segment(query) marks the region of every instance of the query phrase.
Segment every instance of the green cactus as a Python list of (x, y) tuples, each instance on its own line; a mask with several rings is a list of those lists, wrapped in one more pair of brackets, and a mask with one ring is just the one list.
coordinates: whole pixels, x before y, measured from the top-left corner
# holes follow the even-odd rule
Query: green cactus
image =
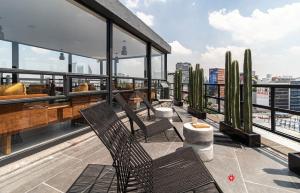
[(196, 64), (196, 67), (194, 71), (192, 67), (189, 68), (189, 106), (192, 108), (201, 111), (202, 113), (204, 109), (203, 102), (203, 98), (204, 92), (203, 88), (204, 80), (204, 76), (203, 69), (201, 69), (199, 64)]
[(230, 97), (232, 102), (231, 103), (231, 110), (232, 122), (232, 126), (239, 129), (240, 127), (240, 85), (239, 66), (238, 61), (233, 61), (230, 68), (230, 78), (231, 76), (230, 85)]
[(230, 74), (230, 68), (229, 70), (231, 63), (231, 52), (229, 51), (226, 52), (225, 63), (225, 90), (224, 111), (224, 115), (225, 115), (224, 119), (225, 123), (230, 124), (231, 122), (231, 104), (230, 106), (231, 97), (229, 96), (230, 94), (230, 77), (229, 72)]
[(193, 97), (192, 92), (193, 94), (193, 68), (191, 65), (189, 68), (189, 77), (188, 92), (189, 90), (188, 100), (189, 106), (192, 106), (192, 101)]
[(250, 133), (252, 132), (252, 66), (251, 51), (250, 49), (246, 49), (244, 55), (244, 74), (243, 76), (244, 80), (243, 91), (244, 95), (243, 106), (243, 117), (244, 123), (243, 127), (245, 132)]
[(182, 70), (180, 69), (181, 70), (177, 70), (175, 71), (174, 80), (174, 97), (176, 101), (181, 102), (182, 100)]

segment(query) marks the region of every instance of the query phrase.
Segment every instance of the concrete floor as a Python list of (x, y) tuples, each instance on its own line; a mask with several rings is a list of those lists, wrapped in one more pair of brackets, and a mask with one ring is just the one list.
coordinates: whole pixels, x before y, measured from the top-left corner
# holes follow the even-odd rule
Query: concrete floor
[[(68, 141), (13, 163), (0, 168), (0, 193), (7, 193), (13, 192), (17, 193), (54, 193), (65, 192), (88, 164), (111, 164), (112, 160), (108, 152), (97, 137), (92, 132)], [(210, 162), (205, 163), (211, 173), (224, 192), (233, 193), (279, 193), (300, 192), (300, 177), (288, 171), (287, 164), (287, 157), (283, 154), (278, 153), (267, 146), (263, 146), (260, 148), (246, 148), (237, 143), (233, 142), (215, 129), (214, 160)], [(155, 136), (147, 143), (142, 143), (143, 146), (154, 159), (174, 151), (183, 145), (174, 134), (173, 130), (169, 130), (168, 135), (170, 139), (169, 143), (163, 135)], [(181, 109), (180, 114), (184, 122), (190, 121), (190, 117)], [(174, 125), (182, 132), (182, 123), (174, 121)], [(229, 174), (235, 176), (235, 180), (231, 183), (228, 179)]]

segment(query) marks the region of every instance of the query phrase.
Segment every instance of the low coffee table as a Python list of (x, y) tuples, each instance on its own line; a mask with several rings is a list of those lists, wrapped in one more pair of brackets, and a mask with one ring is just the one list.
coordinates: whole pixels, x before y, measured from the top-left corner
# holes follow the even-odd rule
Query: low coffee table
[(201, 160), (205, 162), (210, 161), (213, 159), (213, 127), (211, 126), (208, 128), (194, 128), (191, 123), (190, 121), (189, 123), (185, 123), (183, 126), (183, 134), (185, 138), (184, 147), (192, 147), (194, 150), (199, 156)]
[(158, 118), (167, 118), (172, 122), (173, 113), (173, 109), (168, 107), (157, 107), (159, 108), (155, 108), (155, 116)]

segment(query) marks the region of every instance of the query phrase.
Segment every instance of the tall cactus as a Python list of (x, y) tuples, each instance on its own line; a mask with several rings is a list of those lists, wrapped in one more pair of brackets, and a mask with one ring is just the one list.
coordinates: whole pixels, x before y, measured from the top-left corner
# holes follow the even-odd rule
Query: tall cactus
[(176, 101), (181, 102), (182, 100), (182, 70), (180, 69), (175, 71), (174, 80), (174, 96)]
[(189, 90), (188, 100), (189, 106), (193, 107), (192, 106), (193, 92), (193, 68), (191, 65), (189, 68), (189, 77), (188, 92)]
[(238, 61), (233, 61), (230, 66), (230, 75), (231, 79), (230, 84), (230, 89), (231, 93), (230, 94), (230, 98), (232, 99), (231, 106), (232, 126), (235, 128), (240, 128), (240, 85), (239, 66)]
[(204, 80), (204, 76), (203, 69), (201, 69), (199, 64), (196, 64), (196, 67), (194, 72), (192, 67), (189, 68), (189, 106), (192, 108), (201, 111), (202, 113), (204, 109), (203, 104), (203, 96), (204, 92), (203, 88)]
[(231, 97), (229, 96), (230, 94), (230, 73), (230, 68), (229, 70), (231, 63), (231, 52), (229, 51), (226, 52), (225, 61), (225, 93), (224, 98), (225, 96), (224, 105), (224, 112), (225, 116), (224, 119), (225, 123), (230, 124), (231, 122), (231, 104), (230, 106)]
[(243, 74), (244, 82), (243, 88), (244, 98), (243, 109), (244, 131), (250, 133), (252, 132), (252, 66), (251, 51), (250, 49), (246, 49), (244, 55), (244, 76)]

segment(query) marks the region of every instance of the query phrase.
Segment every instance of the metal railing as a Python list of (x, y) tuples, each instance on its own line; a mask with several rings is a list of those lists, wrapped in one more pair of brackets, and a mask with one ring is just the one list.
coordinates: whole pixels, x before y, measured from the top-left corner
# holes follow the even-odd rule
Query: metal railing
[[(289, 104), (291, 99), (285, 96), (291, 97), (291, 94), (286, 94), (292, 91), (300, 91), (300, 85), (276, 84), (254, 84), (253, 87), (254, 94), (257, 94), (258, 90), (265, 90), (265, 103), (269, 104), (262, 104), (258, 101), (253, 103), (253, 126), (257, 127), (290, 139), (300, 142), (300, 110), (291, 110)], [(224, 114), (223, 107), (224, 100), (224, 96), (225, 84), (204, 84), (205, 96), (205, 109), (209, 112), (213, 113)], [(240, 101), (241, 101), (241, 121), (243, 124), (243, 98), (242, 93), (243, 85), (240, 85), (241, 95)], [(183, 94), (189, 95), (187, 90), (183, 90)], [(295, 98), (300, 100), (300, 94), (295, 96)], [(175, 83), (170, 83), (171, 87)], [(184, 88), (188, 84), (183, 84)], [(261, 96), (259, 94), (254, 96)], [(187, 100), (187, 96), (186, 98), (183, 100)], [(299, 107), (300, 109), (300, 102)]]

